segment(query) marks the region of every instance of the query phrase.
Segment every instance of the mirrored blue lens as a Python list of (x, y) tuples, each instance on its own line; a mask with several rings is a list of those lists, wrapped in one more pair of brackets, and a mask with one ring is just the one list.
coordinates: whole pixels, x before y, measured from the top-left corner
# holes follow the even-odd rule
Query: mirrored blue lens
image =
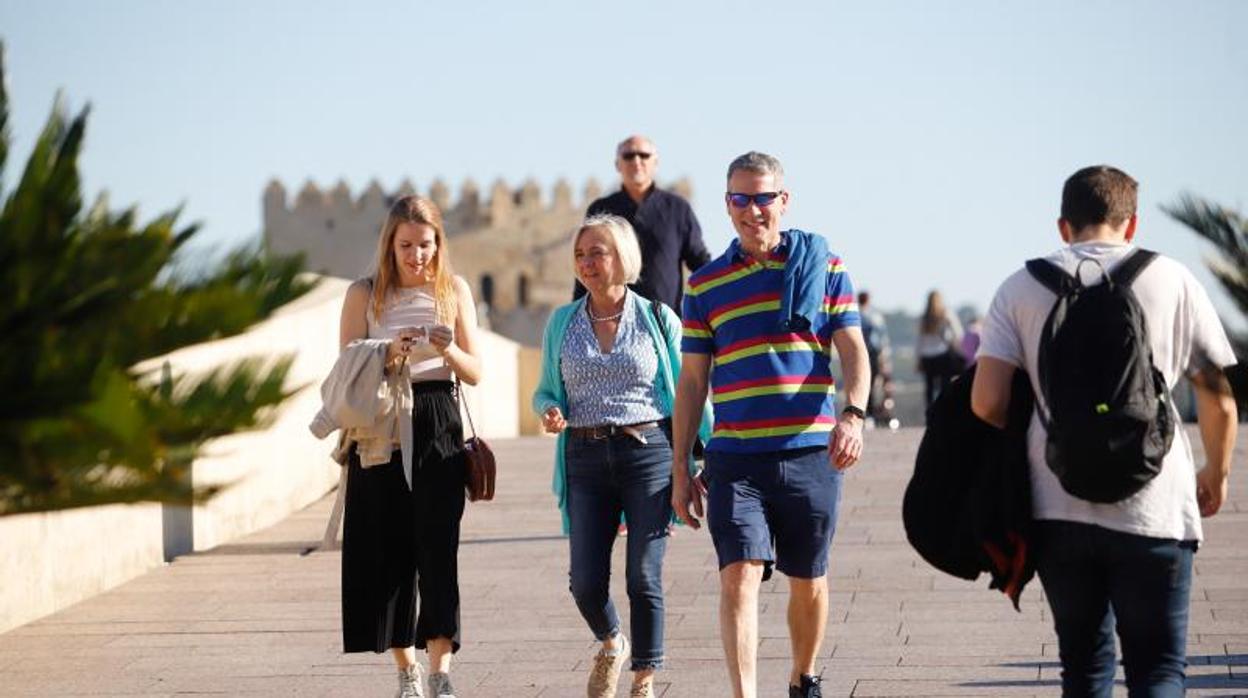
[(755, 194), (733, 193), (729, 192), (728, 197), (730, 202), (734, 207), (743, 208), (749, 206), (751, 201), (761, 208), (769, 206), (781, 194), (778, 192), (764, 192)]

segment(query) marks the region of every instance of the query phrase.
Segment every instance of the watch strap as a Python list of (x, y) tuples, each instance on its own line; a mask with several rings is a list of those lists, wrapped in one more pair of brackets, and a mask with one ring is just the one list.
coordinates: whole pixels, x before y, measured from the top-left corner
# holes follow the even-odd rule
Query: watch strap
[(841, 414), (847, 414), (855, 416), (861, 419), (865, 420), (867, 415), (863, 409), (853, 405), (847, 405), (842, 409)]

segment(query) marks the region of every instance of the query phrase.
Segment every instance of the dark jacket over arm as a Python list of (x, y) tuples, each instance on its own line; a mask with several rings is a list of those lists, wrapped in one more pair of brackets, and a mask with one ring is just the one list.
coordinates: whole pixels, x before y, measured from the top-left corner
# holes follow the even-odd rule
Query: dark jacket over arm
[(974, 581), (982, 571), (992, 574), (990, 588), (1001, 589), (1018, 609), (1021, 590), (1034, 574), (1034, 561), (1031, 552), (1032, 513), (1026, 439), (1034, 402), (1033, 392), (1025, 372), (1015, 371), (1007, 427), (1000, 431), (983, 422), (971, 412), (970, 397), (974, 366), (950, 384), (928, 410), (926, 430), (919, 447), (913, 474), (903, 499), (903, 518), (908, 539), (916, 551), (934, 567), (957, 577)]

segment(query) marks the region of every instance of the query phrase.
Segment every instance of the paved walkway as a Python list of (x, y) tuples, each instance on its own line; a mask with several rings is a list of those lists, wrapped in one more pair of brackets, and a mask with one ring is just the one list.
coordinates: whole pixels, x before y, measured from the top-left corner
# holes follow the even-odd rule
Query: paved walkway
[[(190, 556), (65, 611), (0, 636), (0, 695), (167, 695), (197, 693), (231, 695), (393, 696), (390, 657), (339, 653), (338, 552), (300, 553), (319, 539), (333, 498), (328, 498), (272, 528), (208, 553)], [(969, 584), (935, 572), (909, 550), (899, 517), (900, 501), (920, 432), (869, 433), (867, 458), (850, 472), (833, 555), (831, 620), (822, 660), (826, 696), (947, 695), (1058, 695), (1055, 642), (1038, 582), (1025, 589), (1021, 614), (983, 580)], [(464, 646), (453, 674), (463, 698), (581, 696), (593, 644), (567, 592), (566, 547), (548, 489), (552, 440), (534, 438), (496, 443), (503, 466), (497, 502), (468, 508), (461, 556)], [(1190, 642), (1192, 694), (1248, 695), (1248, 475), (1244, 437), (1237, 451), (1231, 503), (1207, 528), (1207, 544), (1197, 556)], [(669, 666), (659, 677), (660, 695), (682, 698), (728, 695), (717, 631), (717, 578), (708, 535), (680, 529), (668, 550), (666, 573)], [(787, 675), (786, 586), (782, 577), (766, 585), (762, 599), (760, 684), (763, 697), (782, 696)], [(625, 601), (620, 575), (614, 581), (617, 603)]]

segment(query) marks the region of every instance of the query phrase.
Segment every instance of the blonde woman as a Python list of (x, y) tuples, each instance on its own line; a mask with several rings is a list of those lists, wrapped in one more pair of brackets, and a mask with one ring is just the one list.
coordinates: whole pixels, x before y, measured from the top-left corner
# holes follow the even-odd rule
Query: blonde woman
[(449, 677), (452, 655), (460, 646), (457, 560), (460, 526), (465, 500), (465, 458), (455, 379), (475, 386), (482, 372), (476, 337), (477, 316), (469, 285), (452, 273), (441, 213), (432, 201), (415, 195), (400, 198), (391, 206), (379, 237), (374, 274), (348, 287), (340, 323), (340, 349), (359, 338), (390, 339), (386, 372), (402, 371), (413, 385), (410, 487), (401, 452), (395, 449), (388, 463), (365, 468), (354, 448), (349, 463), (342, 562), (342, 611), (344, 652), (392, 652), (399, 669), (400, 698), (426, 696), (415, 649), (426, 650), (430, 666), (426, 684), (430, 698), (454, 697)]
[[(601, 646), (591, 665), (586, 694), (591, 698), (614, 697), (621, 672), (627, 663), (634, 674), (630, 696), (652, 698), (654, 676), (664, 663), (664, 600), (661, 569), (672, 519), (670, 419), (680, 362), (681, 325), (673, 310), (634, 293), (627, 285), (637, 280), (642, 256), (633, 227), (620, 216), (600, 214), (585, 219), (573, 239), (576, 278), (589, 291), (585, 296), (553, 311), (544, 335), (542, 375), (532, 401), (547, 433), (559, 434), (555, 465), (555, 487), (570, 542), (570, 588), (579, 611)], [(622, 514), (628, 522), (626, 574), (632, 642), (624, 635), (621, 620), (609, 593), (611, 554)]]

